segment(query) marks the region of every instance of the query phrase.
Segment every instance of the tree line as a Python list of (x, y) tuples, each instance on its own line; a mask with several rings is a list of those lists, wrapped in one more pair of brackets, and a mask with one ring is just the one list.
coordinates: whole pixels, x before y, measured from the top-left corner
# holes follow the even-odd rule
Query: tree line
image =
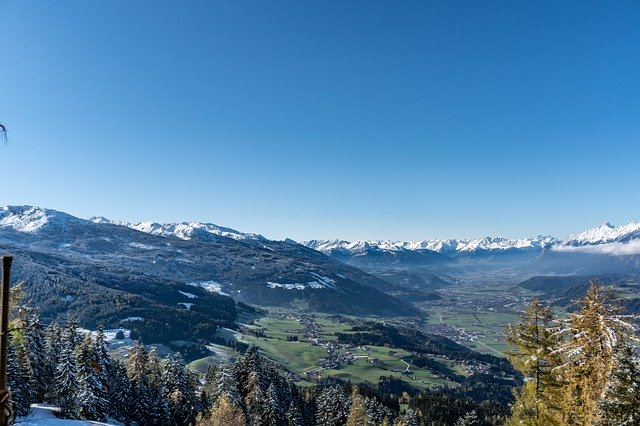
[[(509, 406), (495, 397), (507, 384), (487, 382), (482, 394), (489, 397), (478, 397), (476, 387), (463, 383), (453, 389), (435, 389), (410, 395), (403, 391), (403, 385), (388, 377), (380, 389), (336, 380), (326, 380), (309, 387), (297, 386), (293, 377), (252, 347), (236, 361), (211, 366), (203, 377), (186, 367), (180, 353), (161, 359), (156, 352), (137, 341), (122, 360), (109, 354), (104, 331), (81, 332), (74, 318), (62, 325), (55, 322), (44, 327), (36, 311), (24, 313), (14, 322), (8, 355), (9, 381), (17, 416), (27, 415), (31, 403), (50, 403), (60, 407), (60, 417), (101, 421), (112, 418), (124, 424), (157, 425), (244, 425), (248, 426), (357, 425), (486, 425), (495, 424), (528, 425), (640, 425), (640, 365), (634, 344), (635, 332), (633, 317), (622, 315), (611, 292), (593, 284), (581, 301), (579, 310), (562, 319), (557, 318), (551, 309), (535, 299), (523, 315), (522, 320), (507, 329), (507, 339), (516, 349), (509, 354), (510, 361), (525, 377), (524, 385), (515, 390), (515, 401)], [(475, 380), (483, 381), (488, 378), (480, 375)]]

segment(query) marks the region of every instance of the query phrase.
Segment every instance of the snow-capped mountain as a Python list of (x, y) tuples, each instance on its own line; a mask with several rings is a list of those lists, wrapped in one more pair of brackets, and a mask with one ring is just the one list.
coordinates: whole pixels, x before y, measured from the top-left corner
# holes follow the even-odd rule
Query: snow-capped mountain
[[(540, 236), (529, 238), (512, 239), (499, 237), (488, 237), (476, 239), (429, 239), (414, 241), (362, 240), (353, 242), (342, 240), (313, 240), (302, 243), (307, 246), (344, 262), (357, 266), (377, 269), (425, 266), (451, 272), (447, 268), (458, 262), (459, 267), (470, 267), (469, 259), (490, 260), (477, 267), (485, 268), (490, 266), (514, 268), (521, 271), (525, 268), (535, 271), (547, 270), (547, 272), (568, 271), (592, 271), (626, 269), (637, 269), (640, 265), (640, 259), (636, 259), (640, 252), (640, 222), (631, 222), (617, 227), (607, 223), (581, 233), (569, 236), (563, 240), (550, 236)], [(616, 256), (615, 263), (611, 256)], [(466, 263), (459, 264), (464, 259)]]
[(528, 250), (541, 251), (562, 242), (552, 236), (539, 236), (534, 238), (512, 239), (497, 237), (488, 237), (477, 239), (433, 239), (417, 241), (401, 241), (363, 240), (352, 242), (341, 240), (311, 240), (302, 244), (327, 254), (338, 252), (349, 253), (353, 255), (361, 255), (372, 249), (392, 252), (409, 251), (428, 251), (450, 256), (488, 252), (504, 252), (516, 250), (523, 251)]
[(88, 219), (95, 223), (107, 223), (125, 226), (140, 231), (155, 235), (166, 236), (174, 236), (184, 240), (190, 240), (199, 236), (206, 236), (207, 234), (218, 235), (239, 240), (264, 240), (265, 238), (259, 234), (243, 233), (231, 228), (223, 227), (211, 223), (193, 222), (169, 223), (161, 224), (150, 221), (136, 222), (112, 221), (103, 217), (99, 216)]
[(65, 213), (31, 206), (9, 206), (5, 207), (0, 207), (0, 228), (9, 228), (19, 232), (28, 233), (33, 233), (46, 226), (50, 227), (55, 226), (60, 227), (71, 222), (79, 222), (81, 220)]
[(615, 227), (607, 222), (599, 226), (578, 234), (573, 235), (568, 237), (564, 244), (568, 246), (575, 246), (596, 245), (612, 243), (625, 243), (636, 239), (640, 239), (640, 223), (633, 221), (628, 224)]

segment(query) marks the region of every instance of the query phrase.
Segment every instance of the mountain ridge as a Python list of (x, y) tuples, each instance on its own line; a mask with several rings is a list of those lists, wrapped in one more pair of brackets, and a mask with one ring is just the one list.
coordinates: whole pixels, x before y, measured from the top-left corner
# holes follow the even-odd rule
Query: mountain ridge
[[(195, 223), (172, 227), (154, 226), (153, 222), (127, 226), (103, 219), (85, 220), (54, 210), (28, 206), (0, 207), (0, 247), (5, 251), (18, 253), (17, 262), (34, 262), (28, 269), (17, 268), (18, 276), (46, 286), (48, 273), (53, 272), (75, 283), (77, 277), (127, 293), (127, 274), (138, 276), (139, 291), (143, 297), (151, 298), (161, 282), (165, 282), (175, 290), (162, 299), (162, 304), (168, 303), (171, 309), (186, 309), (196, 314), (204, 305), (184, 297), (190, 288), (200, 288), (213, 292), (220, 304), (229, 294), (238, 302), (267, 306), (303, 306), (318, 312), (401, 316), (419, 313), (409, 303), (388, 294), (397, 290), (392, 284), (291, 241), (271, 241), (255, 234), (244, 234), (214, 225), (206, 226)], [(103, 279), (96, 275), (99, 268), (105, 268), (110, 275)], [(36, 287), (28, 296), (36, 298)], [(30, 268), (38, 274), (28, 273)]]

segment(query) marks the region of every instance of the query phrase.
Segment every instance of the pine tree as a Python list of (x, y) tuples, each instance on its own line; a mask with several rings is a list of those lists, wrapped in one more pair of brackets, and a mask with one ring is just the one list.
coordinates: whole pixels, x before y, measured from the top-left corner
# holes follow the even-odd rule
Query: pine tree
[(133, 417), (133, 408), (130, 403), (133, 399), (133, 393), (130, 382), (127, 376), (126, 367), (121, 361), (115, 361), (111, 363), (109, 375), (109, 390), (108, 394), (109, 404), (109, 412), (110, 416), (119, 421), (124, 423)]
[(467, 413), (462, 417), (456, 421), (455, 426), (476, 426), (480, 424), (479, 421), (478, 417), (475, 411), (472, 411)]
[(236, 380), (233, 367), (223, 363), (209, 369), (206, 376), (206, 381), (205, 388), (213, 405), (215, 405), (221, 396), (225, 394), (232, 403), (237, 405), (240, 403), (241, 399)]
[(420, 425), (420, 421), (417, 415), (413, 409), (409, 408), (408, 408), (405, 413), (397, 424), (399, 426), (418, 426)]
[(78, 394), (77, 369), (76, 359), (74, 353), (75, 348), (74, 343), (75, 339), (74, 334), (76, 332), (69, 327), (66, 327), (62, 334), (61, 349), (54, 375), (54, 383), (53, 390), (54, 400), (58, 405), (63, 416), (72, 418), (76, 411), (76, 399)]
[(337, 386), (322, 389), (322, 391), (317, 400), (316, 423), (319, 426), (324, 426), (343, 425), (346, 421), (348, 413), (348, 406), (346, 396), (341, 388)]
[(149, 414), (148, 424), (158, 426), (171, 424), (171, 416), (169, 404), (161, 389), (155, 390), (152, 388), (150, 391), (151, 395), (150, 416)]
[(162, 368), (160, 364), (160, 360), (157, 355), (156, 348), (152, 347), (147, 354), (147, 363), (145, 367), (145, 377), (149, 387), (150, 411), (150, 416), (148, 420), (148, 424), (153, 425), (165, 425), (171, 423), (171, 419), (170, 406), (167, 397), (168, 393), (165, 386), (164, 381)]
[(61, 352), (62, 352), (62, 331), (60, 325), (54, 322), (49, 325), (45, 331), (45, 361), (43, 367), (43, 381), (45, 384), (45, 394), (43, 400), (45, 402), (56, 403), (55, 386), (55, 376)]
[(562, 400), (560, 393), (562, 383), (558, 380), (558, 376), (554, 369), (562, 363), (560, 356), (556, 351), (559, 346), (559, 340), (550, 325), (554, 319), (551, 308), (542, 305), (539, 299), (535, 298), (524, 313), (521, 321), (507, 328), (506, 341), (515, 346), (517, 351), (508, 353), (511, 362), (525, 377), (525, 385), (516, 392), (516, 400), (514, 404), (510, 424), (519, 425), (525, 424), (533, 426), (558, 424), (559, 420), (562, 416), (558, 402)]
[(133, 386), (133, 407), (132, 418), (142, 425), (146, 425), (153, 416), (154, 400), (147, 378), (145, 374), (141, 374), (137, 378), (135, 382), (132, 382)]
[(47, 358), (45, 336), (44, 330), (40, 321), (39, 315), (36, 313), (26, 318), (28, 319), (25, 322), (25, 342), (30, 365), (33, 375), (33, 387), (32, 392), (34, 401), (43, 402), (45, 397), (46, 390), (51, 381), (46, 381), (50, 375), (47, 371)]
[(181, 355), (177, 352), (173, 357), (169, 357), (167, 361), (162, 381), (166, 399), (168, 403), (171, 422), (177, 425), (186, 425), (195, 419), (195, 405), (198, 399), (196, 392), (197, 385), (194, 375), (186, 370)]
[(98, 421), (102, 421), (106, 420), (108, 412), (108, 403), (104, 386), (96, 359), (95, 344), (90, 335), (87, 335), (77, 351), (77, 363), (78, 367), (77, 376), (77, 380), (79, 384), (77, 399), (77, 418)]
[(30, 410), (31, 398), (31, 382), (30, 377), (20, 361), (16, 353), (16, 349), (14, 343), (10, 341), (8, 344), (7, 361), (7, 371), (8, 387), (11, 392), (12, 400), (15, 405), (15, 409), (14, 414), (18, 416), (24, 416), (28, 414)]
[(110, 386), (109, 380), (110, 378), (111, 358), (107, 349), (107, 343), (102, 326), (99, 326), (97, 330), (93, 348), (92, 349), (92, 365), (97, 375), (97, 378), (100, 385), (95, 391), (98, 405), (97, 410), (103, 418), (108, 417), (109, 411), (109, 396), (108, 394)]
[(264, 414), (264, 424), (267, 426), (278, 426), (284, 424), (284, 414), (282, 410), (280, 399), (276, 388), (274, 382), (272, 382), (267, 389), (263, 412)]
[(291, 401), (288, 410), (286, 414), (287, 426), (304, 426), (304, 420), (301, 412), (298, 406), (295, 401)]
[(255, 426), (261, 426), (263, 423), (263, 414), (262, 410), (264, 403), (264, 396), (261, 383), (260, 375), (257, 371), (253, 371), (248, 374), (246, 385), (247, 392), (246, 390), (245, 404), (250, 425)]
[(614, 357), (614, 367), (604, 395), (600, 402), (600, 409), (603, 420), (602, 424), (607, 426), (622, 425), (636, 425), (640, 424), (640, 359), (634, 355), (634, 348), (631, 344), (626, 344), (616, 350)]
[(365, 409), (367, 424), (371, 424), (376, 425), (382, 424), (387, 414), (383, 405), (378, 402), (375, 398), (365, 397)]

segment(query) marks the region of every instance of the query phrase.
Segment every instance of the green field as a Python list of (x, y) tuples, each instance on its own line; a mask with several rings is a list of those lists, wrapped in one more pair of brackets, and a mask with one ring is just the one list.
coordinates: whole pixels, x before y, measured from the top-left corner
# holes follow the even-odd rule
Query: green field
[[(404, 374), (392, 370), (405, 370), (408, 364), (400, 358), (410, 356), (409, 352), (385, 347), (367, 346), (366, 349), (340, 345), (340, 351), (349, 353), (355, 357), (351, 364), (344, 364), (335, 369), (321, 368), (317, 365), (327, 354), (325, 347), (311, 344), (303, 335), (304, 325), (296, 314), (284, 315), (281, 309), (276, 315), (256, 319), (250, 324), (243, 324), (243, 327), (263, 333), (265, 337), (259, 337), (249, 334), (241, 334), (228, 330), (221, 330), (225, 338), (232, 338), (248, 344), (257, 346), (266, 355), (293, 373), (300, 375), (300, 384), (306, 383), (304, 373), (316, 371), (320, 377), (337, 377), (357, 383), (368, 383), (375, 386), (380, 376), (394, 376), (415, 387), (425, 389), (434, 385), (456, 386), (453, 382), (435, 376), (427, 370), (410, 366), (410, 373)], [(318, 334), (318, 343), (336, 342), (336, 332), (349, 332), (351, 325), (331, 319), (329, 316), (315, 315), (313, 321), (321, 328)], [(220, 357), (211, 356), (193, 362), (191, 366), (199, 371), (206, 371), (208, 364), (221, 362)], [(456, 367), (446, 360), (437, 359), (462, 374), (466, 374), (464, 368)], [(299, 341), (286, 340), (292, 336), (297, 336)]]

